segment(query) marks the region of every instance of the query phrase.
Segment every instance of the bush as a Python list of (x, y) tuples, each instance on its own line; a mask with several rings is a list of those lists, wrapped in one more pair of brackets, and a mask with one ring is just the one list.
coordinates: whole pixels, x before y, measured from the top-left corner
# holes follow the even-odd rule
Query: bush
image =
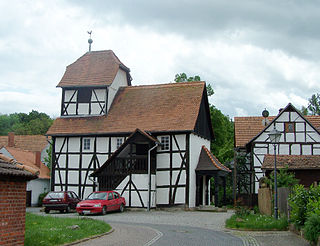
[(42, 207), (42, 202), (44, 198), (48, 193), (49, 192), (43, 192), (45, 193), (41, 193), (38, 198), (38, 206), (41, 207)]
[(318, 214), (312, 214), (307, 220), (305, 224), (304, 230), (305, 234), (304, 234), (306, 239), (310, 242), (314, 244), (316, 244), (320, 235), (320, 215)]
[(237, 216), (242, 218), (247, 216), (251, 214), (251, 211), (246, 207), (237, 207), (235, 212), (236, 216)]
[(307, 217), (308, 217), (315, 213), (320, 215), (320, 186), (315, 187), (311, 185), (309, 189), (305, 189), (303, 185), (296, 185), (295, 187), (294, 185), (292, 192), (289, 196), (289, 197), (288, 201), (291, 208), (291, 219), (294, 224), (299, 227), (301, 227), (305, 224)]
[(293, 223), (299, 228), (303, 226), (306, 220), (306, 216), (307, 206), (309, 199), (309, 191), (305, 189), (303, 185), (295, 185), (293, 188), (292, 192), (289, 196), (288, 201), (291, 208), (290, 218)]

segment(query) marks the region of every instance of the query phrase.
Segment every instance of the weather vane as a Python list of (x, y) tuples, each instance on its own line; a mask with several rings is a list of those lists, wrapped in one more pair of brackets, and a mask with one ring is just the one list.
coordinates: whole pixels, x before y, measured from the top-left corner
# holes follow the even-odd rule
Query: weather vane
[(93, 42), (93, 40), (91, 38), (92, 31), (88, 31), (86, 32), (90, 35), (88, 40), (89, 46), (89, 52), (91, 52), (91, 45)]

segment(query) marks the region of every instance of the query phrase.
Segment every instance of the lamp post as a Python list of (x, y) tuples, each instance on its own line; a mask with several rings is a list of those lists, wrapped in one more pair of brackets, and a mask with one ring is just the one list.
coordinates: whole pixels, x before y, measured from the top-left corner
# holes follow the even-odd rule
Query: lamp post
[(277, 174), (276, 157), (276, 145), (279, 143), (281, 135), (281, 132), (276, 129), (275, 124), (274, 125), (274, 129), (268, 134), (271, 142), (273, 144), (274, 148), (274, 185), (275, 189), (274, 198), (274, 213), (275, 219), (278, 219), (278, 211), (277, 202), (278, 198), (277, 189)]

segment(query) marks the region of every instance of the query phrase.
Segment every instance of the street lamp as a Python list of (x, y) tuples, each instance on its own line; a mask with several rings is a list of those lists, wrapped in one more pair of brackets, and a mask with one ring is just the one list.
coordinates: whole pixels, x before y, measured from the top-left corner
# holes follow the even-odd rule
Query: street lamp
[(276, 145), (279, 143), (281, 135), (281, 132), (276, 129), (275, 124), (274, 125), (274, 129), (268, 134), (270, 139), (270, 140), (274, 147), (274, 185), (275, 189), (274, 198), (274, 213), (275, 219), (278, 219), (278, 211), (277, 202), (278, 198), (277, 189), (277, 175), (276, 158)]

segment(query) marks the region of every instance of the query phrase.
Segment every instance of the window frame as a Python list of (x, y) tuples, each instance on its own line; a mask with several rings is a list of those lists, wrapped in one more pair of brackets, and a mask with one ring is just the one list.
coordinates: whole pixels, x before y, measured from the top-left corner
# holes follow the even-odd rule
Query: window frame
[(116, 149), (118, 149), (123, 143), (123, 138), (117, 138), (116, 141)]
[(167, 136), (160, 136), (160, 151), (166, 151), (170, 150), (170, 136), (166, 135)]
[(83, 141), (83, 150), (90, 150), (91, 148), (91, 139), (89, 138), (84, 138)]

